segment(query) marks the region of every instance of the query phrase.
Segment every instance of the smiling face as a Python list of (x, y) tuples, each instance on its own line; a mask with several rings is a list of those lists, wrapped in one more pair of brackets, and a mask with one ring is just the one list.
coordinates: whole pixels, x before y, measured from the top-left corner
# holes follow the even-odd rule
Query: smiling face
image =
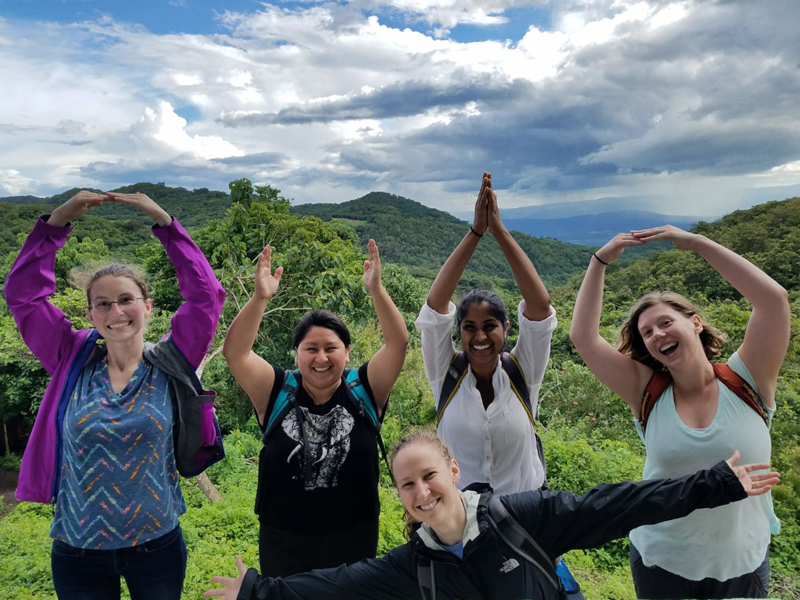
[(460, 529), (463, 533), (463, 523), (465, 519), (465, 510), (456, 486), (460, 473), (457, 462), (453, 459), (448, 460), (442, 454), (440, 450), (430, 443), (421, 441), (404, 446), (395, 456), (392, 462), (392, 469), (402, 503), (412, 519), (425, 523), (431, 527), (441, 536), (443, 532)]
[(640, 314), (637, 325), (638, 331), (647, 350), (652, 357), (668, 367), (679, 364), (684, 360), (695, 360), (698, 353), (705, 357), (699, 334), (704, 330), (699, 315), (686, 316), (666, 303), (658, 303), (646, 309)]
[(319, 326), (311, 326), (296, 348), (295, 361), (303, 378), (303, 384), (308, 389), (323, 390), (337, 385), (349, 360), (349, 353), (350, 347), (345, 345), (341, 338), (333, 330)]
[(466, 311), (462, 321), (460, 330), (462, 346), (467, 355), (470, 364), (474, 370), (489, 370), (494, 371), (498, 357), (504, 346), (508, 323), (504, 323), (493, 314), (489, 303), (473, 303)]
[[(130, 340), (142, 336), (146, 317), (150, 315), (152, 304), (150, 299), (139, 299), (131, 306), (120, 308), (118, 302), (142, 297), (142, 291), (135, 281), (126, 276), (103, 276), (94, 281), (88, 293), (91, 308), (87, 309), (86, 314), (87, 318), (108, 343)], [(112, 301), (109, 312), (104, 312), (96, 307)]]

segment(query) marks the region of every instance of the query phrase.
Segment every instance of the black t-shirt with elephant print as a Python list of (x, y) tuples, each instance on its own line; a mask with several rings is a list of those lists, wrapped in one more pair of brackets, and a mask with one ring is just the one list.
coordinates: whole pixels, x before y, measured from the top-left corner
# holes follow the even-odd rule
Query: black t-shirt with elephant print
[[(376, 430), (349, 398), (343, 381), (326, 404), (316, 405), (299, 382), (296, 399), (305, 417), (305, 425), (313, 462), (311, 476), (307, 477), (305, 467), (306, 454), (297, 413), (294, 408), (288, 412), (281, 423), (273, 429), (261, 451), (256, 512), (262, 522), (278, 529), (300, 534), (319, 534), (346, 531), (353, 522), (377, 521), (380, 510), (377, 487), (379, 474)], [(275, 383), (271, 393), (265, 421), (268, 420), (285, 378), (285, 370), (273, 366), (275, 373)], [(359, 378), (373, 404), (374, 400), (367, 376), (367, 362), (358, 369)]]

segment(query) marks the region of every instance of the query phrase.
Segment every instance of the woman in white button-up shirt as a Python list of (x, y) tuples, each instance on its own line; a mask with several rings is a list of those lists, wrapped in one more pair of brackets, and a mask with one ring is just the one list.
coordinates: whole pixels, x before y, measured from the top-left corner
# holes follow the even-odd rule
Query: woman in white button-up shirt
[(421, 332), (424, 363), (434, 396), (438, 398), (452, 359), (456, 351), (452, 337), (453, 321), (457, 319), (461, 343), (469, 364), (468, 371), (444, 413), (438, 427), (439, 434), (452, 450), (461, 468), (463, 486), (476, 482), (488, 482), (497, 493), (505, 494), (540, 488), (545, 480), (544, 468), (537, 451), (536, 436), (525, 408), (512, 389), (509, 377), (499, 364), (510, 322), (503, 301), (493, 292), (473, 290), (462, 299), (458, 308), (450, 301), (467, 264), (487, 228), (498, 242), (510, 266), (523, 299), (518, 308), (519, 338), (511, 353), (521, 367), (535, 411), (540, 386), (549, 356), (551, 335), (557, 323), (547, 292), (533, 265), (501, 221), (496, 198), (491, 185), (491, 175), (485, 172), (476, 205), (473, 225), (443, 266), (431, 288), (416, 323)]

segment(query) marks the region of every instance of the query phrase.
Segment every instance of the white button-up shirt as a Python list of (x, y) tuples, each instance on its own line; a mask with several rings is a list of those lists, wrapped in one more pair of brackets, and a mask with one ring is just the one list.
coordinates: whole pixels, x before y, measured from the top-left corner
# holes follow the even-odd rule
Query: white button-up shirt
[[(512, 390), (508, 375), (502, 370), (498, 356), (498, 363), (492, 378), (495, 395), (493, 402), (485, 410), (476, 383), (476, 379), (470, 368), (447, 408), (438, 429), (438, 433), (452, 451), (461, 468), (461, 478), (459, 483), (462, 488), (474, 482), (488, 482), (497, 493), (505, 494), (540, 488), (545, 478), (544, 468), (538, 456), (534, 431), (523, 405)], [(455, 349), (453, 342), (453, 327), (456, 311), (455, 305), (450, 302), (447, 315), (438, 313), (424, 304), (415, 325), (421, 331), (423, 359), (434, 398), (438, 398)], [(523, 302), (518, 307), (520, 336), (512, 352), (519, 363), (529, 388), (534, 413), (538, 405), (539, 391), (549, 357), (551, 336), (557, 324), (555, 310), (551, 307), (551, 314), (542, 321), (531, 321), (523, 316)]]

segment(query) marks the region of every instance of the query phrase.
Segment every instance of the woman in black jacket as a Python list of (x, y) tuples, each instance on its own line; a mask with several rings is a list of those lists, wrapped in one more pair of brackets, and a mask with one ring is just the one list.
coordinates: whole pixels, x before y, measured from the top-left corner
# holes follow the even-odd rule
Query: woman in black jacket
[(582, 496), (566, 492), (533, 491), (494, 497), (489, 489), (459, 491), (456, 485), (460, 476), (459, 466), (436, 434), (424, 432), (404, 437), (392, 451), (391, 466), (408, 521), (422, 523), (409, 542), (389, 552), (384, 558), (363, 560), (353, 565), (313, 571), (284, 578), (259, 577), (254, 569), (247, 570), (238, 556), (236, 578), (213, 577), (225, 587), (205, 592), (204, 597), (222, 596), (226, 600), (300, 599), (329, 600), (344, 598), (358, 600), (469, 599), (506, 600), (532, 598), (551, 600), (562, 598), (562, 591), (551, 575), (554, 567), (538, 557), (556, 557), (571, 549), (595, 547), (627, 534), (634, 527), (680, 517), (698, 508), (710, 508), (768, 492), (779, 479), (778, 472), (750, 473), (770, 468), (764, 463), (736, 467), (739, 453), (711, 468), (683, 478), (598, 485)]

